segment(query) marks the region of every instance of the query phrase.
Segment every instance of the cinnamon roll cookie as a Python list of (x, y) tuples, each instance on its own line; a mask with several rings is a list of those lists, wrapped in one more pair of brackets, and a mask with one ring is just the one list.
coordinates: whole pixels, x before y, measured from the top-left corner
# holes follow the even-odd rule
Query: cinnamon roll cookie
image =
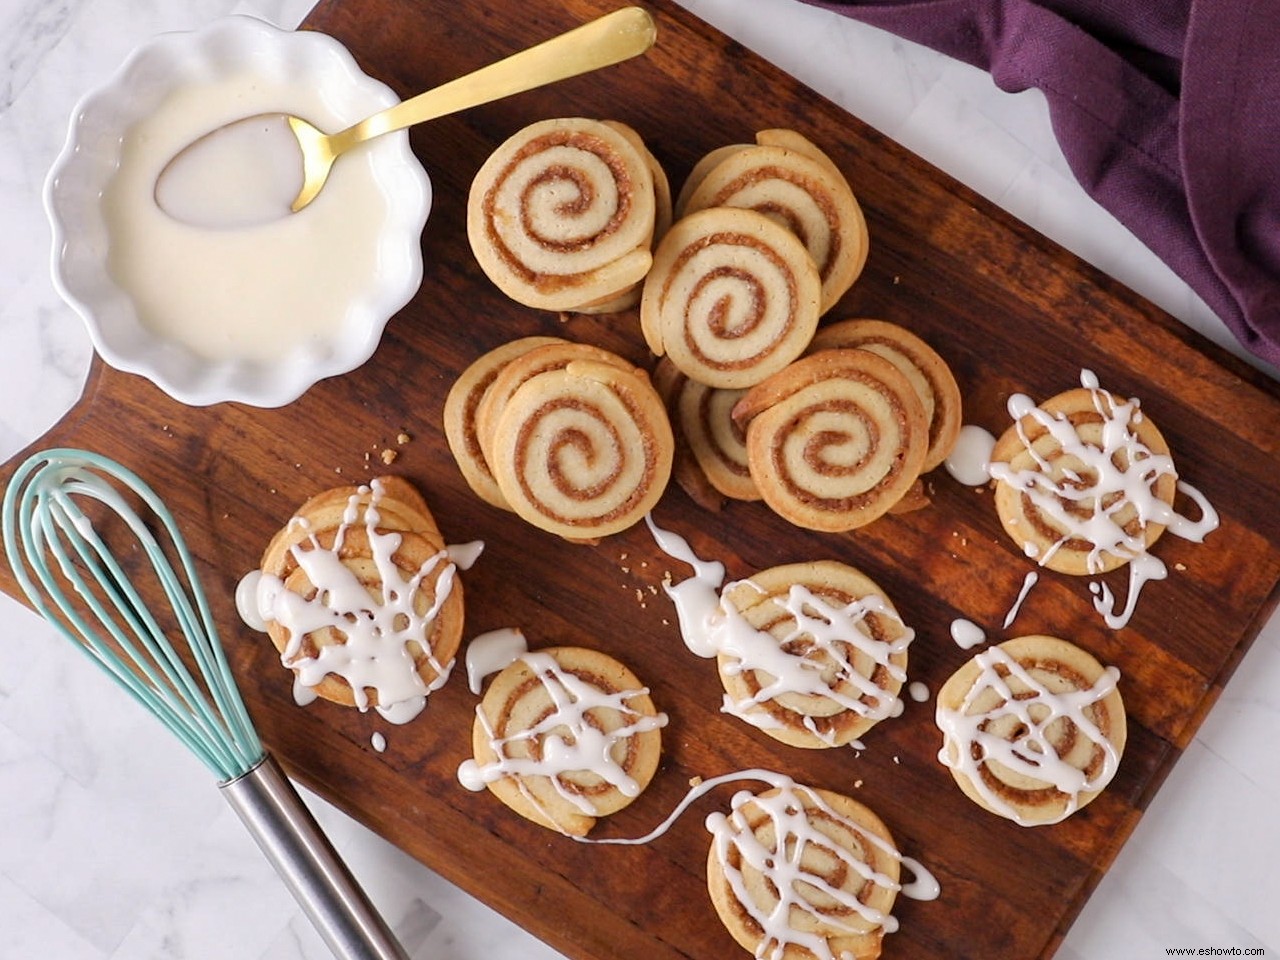
[(489, 504), (505, 509), (510, 509), (497, 486), (484, 454), (477, 422), (477, 410), (498, 376), (511, 361), (539, 347), (568, 343), (560, 338), (535, 336), (508, 342), (484, 354), (469, 365), (453, 384), (446, 398), (443, 413), (443, 424), (448, 446), (470, 489)]
[(907, 649), (914, 637), (880, 587), (855, 568), (835, 561), (817, 561), (772, 567), (727, 586), (722, 592), (716, 645), (718, 670), (726, 694), (723, 708), (785, 744), (811, 748), (837, 747), (853, 742), (900, 707), (898, 694), (906, 679)]
[(451, 669), (463, 629), (463, 596), (456, 569), (469, 564), (458, 550), (446, 547), (427, 505), (416, 489), (400, 477), (388, 476), (363, 485), (334, 488), (308, 499), (266, 546), (258, 572), (245, 579), (238, 600), (247, 621), (266, 630), (287, 667), (295, 673), (295, 694), (300, 703), (318, 697), (364, 710), (373, 707), (393, 722), (402, 722), (420, 711), (427, 695), (444, 683)]
[(473, 758), (461, 766), (458, 778), (471, 790), (488, 789), (507, 806), (529, 820), (566, 835), (585, 836), (599, 818), (614, 813), (630, 804), (650, 782), (657, 768), (661, 750), (661, 729), (667, 722), (666, 715), (657, 711), (648, 691), (625, 665), (601, 652), (577, 647), (555, 647), (521, 653), (495, 676), (476, 711), (472, 737)]
[(887, 827), (869, 808), (846, 795), (789, 782), (754, 795), (745, 790), (735, 795), (729, 815), (712, 813), (706, 822), (713, 837), (707, 861), (707, 885), (717, 915), (738, 944), (755, 957), (784, 958), (788, 960), (873, 960), (881, 955), (883, 936), (899, 928), (891, 910), (903, 885), (900, 881), (904, 862)]
[(746, 428), (749, 469), (762, 498), (774, 511), (800, 527), (831, 532), (850, 530), (871, 522), (899, 503), (919, 477), (928, 448), (929, 420), (917, 392), (905, 375), (886, 358), (862, 349), (822, 350), (795, 362), (752, 389), (736, 405), (732, 417)]
[(761, 130), (754, 145), (732, 145), (716, 150), (695, 167), (682, 194), (681, 215), (712, 207), (750, 208), (770, 217), (800, 238), (817, 267), (821, 281), (820, 313), (826, 313), (852, 285), (866, 264), (869, 243), (866, 222), (852, 189), (837, 167), (823, 151), (796, 130)]
[(654, 384), (666, 403), (677, 439), (678, 451), (674, 476), (695, 502), (713, 509), (719, 509), (721, 498), (757, 501), (760, 497), (748, 468), (744, 432), (732, 418), (732, 410), (745, 391), (712, 388), (687, 378), (666, 358), (662, 358), (654, 370)]
[(1168, 445), (1154, 422), (1142, 412), (1137, 400), (1115, 397), (1086, 375), (1084, 386), (1058, 394), (1037, 407), (1027, 396), (1015, 395), (1008, 403), (1014, 422), (994, 444), (988, 471), (996, 482), (995, 503), (1003, 527), (1020, 548), (1040, 565), (1059, 572), (1078, 575), (1096, 575), (1116, 568), (1145, 553), (1174, 519), (1171, 508), (1178, 482)]
[(569, 311), (602, 305), (619, 298), (644, 278), (652, 262), (651, 252), (658, 216), (658, 193), (654, 179), (655, 162), (633, 130), (620, 124), (585, 118), (564, 118), (539, 121), (517, 132), (495, 150), (477, 172), (468, 196), (467, 227), (469, 243), (483, 271), (504, 293), (524, 305), (540, 309)]
[(645, 281), (641, 301), (641, 327), (652, 353), (666, 357), (690, 379), (716, 388), (736, 389), (753, 385), (782, 369), (805, 350), (817, 327), (822, 284), (811, 256), (795, 235), (758, 211), (717, 206), (689, 214), (673, 224), (655, 251), (653, 266)]
[(579, 345), (546, 367), (539, 365), (562, 347), (540, 347), (511, 362), (497, 377), (476, 411), (481, 447), (498, 488), (509, 507), (529, 523), (571, 540), (590, 540), (621, 531), (639, 521), (659, 500), (671, 475), (675, 442), (664, 404), (645, 374), (609, 352)]
[(983, 651), (962, 667), (938, 690), (936, 719), (945, 739), (939, 756), (965, 794), (985, 809), (1023, 825), (1058, 823), (1094, 799), (1113, 778), (1126, 742), (1126, 720), (1115, 668), (1103, 667), (1095, 658), (1072, 643), (1053, 636), (1033, 635), (1016, 638)]
[(921, 472), (926, 473), (943, 463), (954, 447), (962, 425), (962, 401), (959, 387), (946, 361), (927, 343), (910, 331), (896, 324), (874, 319), (849, 319), (826, 325), (815, 334), (809, 352), (841, 348), (859, 348), (879, 354), (892, 363), (908, 378), (920, 399), (929, 422), (929, 441)]

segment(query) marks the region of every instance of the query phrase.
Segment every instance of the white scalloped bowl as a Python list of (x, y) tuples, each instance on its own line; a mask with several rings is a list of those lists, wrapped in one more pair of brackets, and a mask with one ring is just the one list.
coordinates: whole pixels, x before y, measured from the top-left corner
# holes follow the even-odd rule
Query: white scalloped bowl
[(388, 321), (417, 293), (423, 274), (420, 239), (431, 205), (431, 184), (402, 130), (361, 146), (387, 209), (377, 227), (373, 268), (348, 299), (349, 306), (334, 335), (294, 347), (266, 360), (210, 360), (176, 341), (159, 337), (143, 324), (130, 291), (122, 288), (108, 268), (109, 231), (101, 197), (121, 163), (123, 132), (152, 113), (172, 90), (251, 67), (311, 86), (336, 115), (351, 123), (399, 100), (389, 87), (363, 73), (345, 47), (329, 36), (309, 31), (286, 31), (248, 16), (225, 17), (198, 31), (162, 35), (135, 50), (110, 81), (82, 99), (73, 113), (67, 141), (46, 179), (44, 198), (53, 233), (53, 280), (60, 294), (85, 321), (96, 352), (112, 367), (146, 377), (175, 399), (194, 406), (233, 400), (260, 407), (280, 407), (295, 400), (320, 379), (349, 372), (372, 357)]

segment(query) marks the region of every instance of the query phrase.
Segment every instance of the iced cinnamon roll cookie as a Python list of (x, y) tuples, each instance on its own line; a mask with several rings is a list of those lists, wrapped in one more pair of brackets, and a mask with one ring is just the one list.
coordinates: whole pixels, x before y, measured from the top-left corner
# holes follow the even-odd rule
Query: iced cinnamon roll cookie
[(266, 546), (259, 569), (243, 580), (236, 599), (246, 623), (266, 631), (279, 651), (282, 663), (295, 673), (295, 698), (302, 703), (318, 697), (364, 710), (372, 707), (392, 722), (403, 722), (420, 712), (427, 696), (446, 681), (459, 645), (463, 623), (463, 596), (456, 570), (470, 565), (481, 546), (447, 547), (421, 494), (401, 477), (376, 478), (367, 485), (334, 488), (308, 499)]
[(645, 280), (641, 302), (641, 327), (652, 353), (666, 357), (690, 379), (716, 388), (737, 389), (756, 384), (787, 365), (804, 351), (816, 330), (822, 284), (812, 258), (795, 235), (757, 211), (717, 206), (678, 219), (655, 250), (652, 270)]
[(820, 314), (831, 308), (852, 285), (866, 264), (869, 242), (865, 219), (851, 187), (830, 158), (812, 142), (794, 130), (761, 130), (754, 145), (734, 145), (714, 151), (704, 163), (695, 166), (681, 210), (683, 216), (712, 206), (752, 209), (766, 215), (795, 234), (803, 242), (818, 270), (821, 281)]
[(706, 823), (713, 837), (707, 863), (707, 885), (717, 915), (738, 944), (755, 957), (794, 960), (872, 960), (880, 956), (883, 937), (899, 928), (891, 911), (900, 891), (903, 860), (887, 827), (868, 807), (842, 794), (789, 782), (755, 795), (745, 789), (734, 797), (729, 815), (712, 813)]
[(954, 447), (963, 423), (962, 404), (960, 389), (946, 361), (928, 344), (912, 332), (896, 324), (874, 319), (849, 319), (826, 325), (816, 333), (810, 347), (810, 353), (825, 349), (858, 348), (876, 353), (893, 363), (909, 380), (920, 399), (929, 422), (929, 439), (921, 473), (930, 471), (942, 464)]
[(649, 271), (658, 207), (651, 156), (630, 127), (587, 118), (564, 118), (539, 121), (517, 132), (496, 149), (476, 174), (468, 196), (467, 229), (470, 245), (484, 273), (510, 298), (533, 308), (569, 311), (618, 299)]
[(553, 647), (535, 651), (521, 650), (493, 679), (476, 711), (472, 739), (473, 757), (459, 768), (459, 780), (471, 790), (489, 789), (503, 803), (527, 819), (566, 835), (585, 836), (599, 818), (616, 812), (631, 803), (653, 778), (661, 753), (661, 730), (668, 718), (656, 709), (648, 691), (626, 666), (602, 652), (576, 647)]
[(723, 708), (785, 744), (809, 748), (838, 747), (854, 741), (902, 706), (897, 698), (907, 675), (907, 650), (914, 636), (880, 588), (857, 569), (834, 560), (771, 567), (725, 587), (721, 595), (719, 622), (714, 628), (718, 672), (726, 694)]
[[(590, 540), (621, 531), (641, 519), (659, 500), (671, 475), (675, 443), (664, 403), (645, 374), (615, 356), (574, 358), (523, 378), (525, 366), (535, 364), (540, 348), (511, 363), (495, 381), (477, 412), (482, 448), (500, 492), (511, 509), (529, 523), (571, 540)], [(518, 383), (506, 394), (507, 377)]]
[(870, 523), (899, 503), (918, 478), (928, 449), (929, 421), (915, 388), (894, 364), (873, 352), (859, 349), (824, 350), (802, 358), (750, 390), (735, 406), (733, 418), (745, 426), (750, 473), (766, 505), (798, 526), (827, 532), (845, 531)]
[(448, 446), (464, 478), (473, 492), (490, 504), (505, 509), (509, 509), (493, 477), (484, 453), (477, 422), (477, 413), (482, 401), (501, 372), (514, 360), (540, 347), (567, 343), (561, 338), (534, 336), (508, 342), (484, 354), (469, 365), (453, 384), (446, 398), (443, 413), (443, 423)]
[(1055, 637), (1031, 634), (984, 650), (962, 667), (938, 690), (936, 720), (944, 738), (939, 757), (966, 795), (987, 810), (1023, 825), (1058, 823), (1091, 801), (1106, 787), (1116, 772), (1126, 741), (1126, 716), (1117, 684), (1119, 673), (1072, 643)]
[[(1019, 548), (1039, 565), (1069, 575), (1092, 576), (1125, 566), (1129, 582), (1127, 596), (1120, 603), (1106, 582), (1090, 582), (1094, 606), (1112, 629), (1124, 628), (1134, 613), (1144, 584), (1167, 577), (1167, 566), (1149, 550), (1165, 531), (1198, 543), (1219, 526), (1218, 513), (1198, 489), (1178, 477), (1166, 440), (1134, 398), (1123, 399), (1100, 387), (1096, 376), (1086, 369), (1081, 375), (1081, 387), (1058, 394), (1038, 406), (1029, 397), (1015, 393), (1007, 403), (1014, 422), (995, 443), (985, 470), (996, 483), (994, 500), (1003, 527)], [(1194, 519), (1174, 508), (1175, 495), (1180, 493), (1191, 506)]]

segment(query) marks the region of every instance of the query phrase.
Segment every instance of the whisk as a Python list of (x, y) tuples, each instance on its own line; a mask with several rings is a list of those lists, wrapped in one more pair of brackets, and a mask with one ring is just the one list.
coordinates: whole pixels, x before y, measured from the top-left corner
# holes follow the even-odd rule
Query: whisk
[[(30, 456), (13, 475), (3, 499), (3, 543), (15, 577), (33, 606), (160, 721), (216, 775), (220, 788), (334, 954), (339, 960), (407, 960), (406, 954), (337, 855), (275, 760), (264, 750), (231, 673), (189, 550), (173, 517), (156, 493), (139, 476), (107, 457), (78, 449), (53, 449)], [(168, 608), (150, 608), (121, 561), (126, 549), (133, 565), (160, 587)], [(114, 552), (104, 535), (124, 534), (126, 542)], [(140, 501), (152, 522), (148, 523), (131, 504), (129, 494)], [(180, 647), (184, 646), (196, 668), (192, 672)]]

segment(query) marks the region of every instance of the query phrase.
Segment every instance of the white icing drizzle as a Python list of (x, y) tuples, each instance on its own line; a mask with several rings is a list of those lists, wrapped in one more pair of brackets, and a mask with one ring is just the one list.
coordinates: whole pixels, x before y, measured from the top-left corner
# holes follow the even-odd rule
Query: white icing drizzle
[(944, 461), (944, 466), (948, 473), (958, 482), (967, 486), (980, 486), (990, 481), (989, 465), (993, 448), (996, 442), (994, 436), (984, 428), (976, 425), (967, 424), (962, 426), (952, 451)]
[[(559, 777), (564, 773), (591, 772), (629, 798), (639, 795), (640, 786), (614, 758), (615, 747), (629, 737), (667, 725), (667, 714), (643, 715), (628, 705), (630, 699), (648, 693), (648, 688), (610, 692), (599, 689), (566, 670), (549, 653), (526, 651), (518, 656), (540, 680), (555, 708), (533, 726), (507, 737), (499, 737), (480, 706), (475, 713), (498, 760), (482, 765), (472, 758), (459, 765), (458, 778), (464, 787), (474, 791), (483, 789), (487, 783), (512, 776), (522, 792), (553, 824), (556, 820), (548, 814), (522, 780), (529, 777), (546, 777), (558, 795), (588, 816), (598, 814), (590, 798), (566, 789)], [(541, 757), (510, 756), (508, 746), (515, 741), (542, 740)], [(612, 711), (627, 721), (613, 730), (606, 730), (591, 721), (590, 711)]]
[(520, 628), (500, 628), (477, 636), (468, 643), (466, 655), (466, 668), (469, 689), (474, 694), (480, 694), (485, 677), (503, 669), (527, 651), (527, 641)]
[[(694, 576), (664, 587), (675, 603), (682, 637), (690, 650), (701, 657), (725, 656), (730, 662), (723, 668), (728, 675), (751, 672), (771, 678), (752, 696), (740, 701), (726, 695), (721, 709), (759, 728), (781, 725), (780, 721), (755, 707), (788, 694), (828, 698), (840, 708), (877, 721), (902, 713), (901, 700), (858, 671), (849, 653), (849, 647), (884, 669), (899, 685), (906, 680), (906, 671), (891, 658), (907, 650), (915, 635), (881, 596), (869, 594), (842, 607), (834, 606), (802, 585), (792, 585), (785, 597), (770, 598), (795, 624), (782, 638), (752, 626), (732, 603), (720, 603), (724, 565), (700, 560), (681, 536), (659, 529), (648, 515), (646, 520), (660, 549), (695, 568)], [(904, 627), (901, 636), (890, 642), (876, 640), (862, 624), (869, 614), (885, 617)], [(787, 645), (801, 637), (810, 638), (799, 655), (788, 651)], [(809, 716), (803, 722), (813, 735), (833, 740), (833, 734), (823, 734)], [(724, 591), (753, 583), (748, 580), (728, 583)]]
[(970, 649), (985, 642), (987, 638), (982, 628), (975, 623), (967, 619), (957, 618), (950, 623), (950, 634), (954, 642), (963, 649)]
[(715, 657), (717, 650), (705, 626), (717, 616), (720, 604), (719, 591), (725, 576), (725, 566), (717, 561), (704, 561), (697, 557), (686, 540), (677, 534), (657, 527), (650, 515), (646, 514), (645, 520), (659, 548), (673, 558), (687, 564), (693, 568), (695, 575), (679, 583), (664, 583), (664, 589), (675, 605), (681, 634), (686, 645), (695, 655), (706, 658)]
[[(1066, 541), (1080, 540), (1091, 544), (1087, 562), (1089, 572), (1101, 572), (1104, 554), (1134, 558), (1129, 565), (1129, 596), (1123, 609), (1117, 613), (1113, 596), (1105, 585), (1093, 590), (1095, 607), (1114, 630), (1126, 626), (1135, 608), (1143, 584), (1168, 576), (1163, 562), (1148, 553), (1143, 535), (1131, 536), (1113, 515), (1126, 504), (1132, 505), (1141, 524), (1161, 523), (1172, 533), (1197, 543), (1218, 526), (1218, 514), (1201, 492), (1179, 479), (1176, 488), (1197, 503), (1201, 516), (1195, 522), (1181, 515), (1153, 493), (1152, 488), (1162, 476), (1177, 476), (1170, 456), (1153, 454), (1132, 428), (1143, 420), (1137, 399), (1121, 402), (1112, 394), (1099, 388), (1097, 375), (1083, 369), (1080, 384), (1091, 392), (1095, 409), (1103, 419), (1100, 447), (1085, 443), (1065, 416), (1049, 414), (1022, 393), (1010, 396), (1007, 406), (1023, 445), (1041, 469), (1013, 470), (1008, 463), (990, 463), (989, 475), (1016, 488), (1065, 533), (1038, 556), (1034, 545), (1024, 545), (1024, 552), (1043, 566)], [(1028, 416), (1046, 430), (1066, 456), (1078, 459), (1084, 471), (1070, 473), (1068, 485), (1053, 481), (1046, 462), (1033, 448), (1021, 423)], [(1093, 506), (1091, 514), (1082, 518), (1075, 513), (1083, 503)]]
[(920, 681), (913, 681), (908, 688), (909, 695), (914, 702), (925, 702), (930, 698), (931, 694), (927, 685)]
[[(761, 929), (761, 942), (755, 952), (757, 957), (781, 958), (792, 946), (804, 949), (819, 960), (838, 960), (827, 937), (807, 929), (806, 916), (827, 928), (844, 926), (828, 912), (819, 912), (804, 895), (805, 889), (815, 889), (841, 907), (857, 914), (864, 922), (892, 934), (899, 928), (895, 917), (860, 900), (853, 892), (832, 884), (804, 867), (805, 854), (817, 849), (852, 874), (879, 887), (921, 900), (935, 899), (941, 890), (935, 878), (918, 861), (902, 856), (892, 844), (831, 807), (818, 792), (774, 773), (768, 780), (780, 791), (773, 796), (758, 796), (744, 790), (735, 795), (728, 815), (717, 812), (706, 817), (706, 826), (712, 837), (712, 850), (735, 898)], [(864, 844), (899, 862), (914, 878), (906, 884), (878, 872), (855, 854), (835, 844), (813, 826), (809, 813), (814, 809), (858, 837)], [(745, 865), (767, 877), (779, 901), (767, 912), (755, 904), (740, 868), (732, 865), (730, 854), (735, 849)], [(743, 809), (748, 805), (771, 820), (769, 833), (776, 841), (762, 844), (748, 823)], [(850, 935), (858, 932), (857, 927), (845, 926)]]
[(1018, 595), (1004, 618), (1002, 626), (1007, 629), (1015, 620), (1023, 603), (1038, 580), (1038, 573), (1034, 570), (1028, 572), (1025, 576)]
[[(958, 709), (950, 709), (939, 704), (935, 719), (945, 738), (938, 758), (944, 765), (962, 772), (990, 805), (1021, 825), (1031, 825), (990, 786), (980, 772), (982, 765), (990, 761), (1009, 769), (1014, 775), (1052, 786), (1068, 798), (1064, 811), (1051, 822), (1059, 822), (1077, 810), (1082, 794), (1100, 791), (1111, 781), (1120, 760), (1116, 749), (1086, 713), (1088, 708), (1108, 696), (1116, 687), (1120, 671), (1109, 666), (1089, 689), (1058, 693), (1050, 691), (1000, 647), (992, 647), (975, 656), (981, 671)], [(1094, 777), (1060, 758), (1047, 731), (1055, 722), (1064, 718), (1074, 724), (1078, 734), (1103, 750), (1103, 764)], [(1025, 733), (1013, 742), (988, 731), (986, 727), (1012, 717)], [(1000, 701), (988, 711), (969, 713), (971, 707), (990, 690)], [(1015, 679), (1027, 689), (1015, 694), (1006, 677)]]
[(374, 732), (371, 736), (371, 747), (377, 752), (381, 753), (385, 751), (387, 743), (384, 735), (380, 732)]
[[(363, 711), (370, 707), (369, 689), (375, 690), (378, 702), (374, 709), (389, 722), (402, 725), (420, 714), (428, 695), (446, 682), (453, 664), (439, 664), (428, 644), (435, 619), (451, 592), (459, 561), (470, 566), (484, 546), (479, 542), (439, 550), (407, 577), (392, 559), (403, 538), (399, 532), (379, 530), (378, 503), (383, 493), (382, 483), (376, 479), (350, 496), (331, 548), (323, 548), (314, 533), (290, 549), (292, 556), (317, 590), (311, 600), (288, 589), (279, 577), (254, 570), (237, 587), (236, 598), (241, 617), (253, 628), (262, 630), (272, 621), (280, 623), (290, 634), (280, 662), (295, 672), (294, 699), (301, 705), (315, 699), (314, 688), (330, 673), (348, 682), (357, 707)], [(367, 534), (371, 559), (381, 583), (380, 600), (372, 596), (354, 572), (342, 562), (341, 553), (347, 531), (361, 522)], [(343, 634), (345, 642), (321, 647), (313, 658), (302, 654), (304, 636), (327, 628)], [(439, 568), (432, 605), (424, 613), (416, 610), (419, 587)], [(421, 648), (437, 677), (428, 685), (418, 672), (410, 645)], [(306, 518), (293, 517), (289, 525), (308, 530)]]

